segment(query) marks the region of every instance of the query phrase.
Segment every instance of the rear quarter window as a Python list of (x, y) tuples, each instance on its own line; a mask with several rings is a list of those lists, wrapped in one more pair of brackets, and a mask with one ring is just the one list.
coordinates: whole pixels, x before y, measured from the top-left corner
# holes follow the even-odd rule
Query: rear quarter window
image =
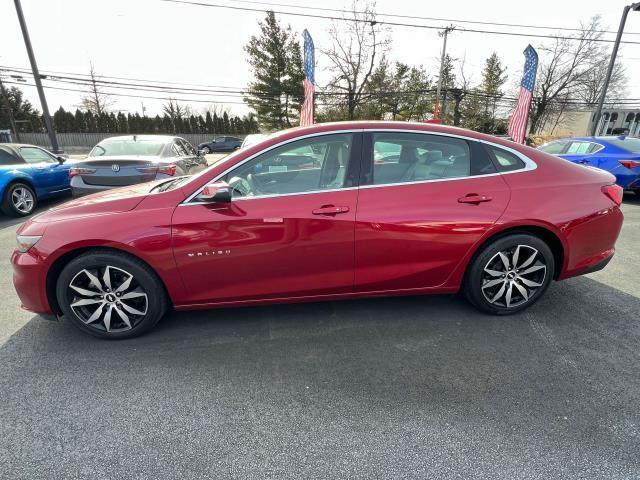
[(12, 153), (0, 147), (0, 165), (12, 165), (16, 164), (23, 163), (22, 161), (17, 159)]
[(494, 161), (496, 169), (500, 172), (508, 172), (518, 170), (525, 168), (525, 164), (523, 160), (513, 153), (498, 147), (489, 146), (488, 149)]

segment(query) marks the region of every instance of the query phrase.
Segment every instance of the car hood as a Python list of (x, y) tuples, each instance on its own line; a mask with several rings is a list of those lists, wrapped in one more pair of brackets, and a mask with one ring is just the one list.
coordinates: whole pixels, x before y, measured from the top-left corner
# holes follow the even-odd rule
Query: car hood
[(39, 223), (44, 223), (85, 216), (91, 216), (112, 213), (124, 212), (134, 209), (149, 193), (152, 188), (157, 184), (163, 182), (162, 181), (151, 182), (113, 189), (79, 198), (70, 201), (54, 207), (32, 218), (32, 222)]

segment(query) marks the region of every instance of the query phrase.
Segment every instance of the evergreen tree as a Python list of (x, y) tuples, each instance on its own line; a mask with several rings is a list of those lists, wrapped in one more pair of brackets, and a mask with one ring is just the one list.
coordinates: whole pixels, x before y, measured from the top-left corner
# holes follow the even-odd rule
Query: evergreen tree
[(495, 52), (486, 60), (482, 75), (482, 83), (480, 87), (481, 91), (486, 95), (485, 106), (485, 113), (494, 119), (495, 117), (498, 101), (503, 95), (502, 88), (507, 80), (506, 67), (503, 67), (501, 61)]
[(290, 127), (297, 124), (300, 109), (303, 98), (303, 88), (302, 84), (304, 77), (302, 65), (302, 57), (300, 45), (290, 27), (284, 28), (277, 20), (273, 11), (268, 11), (264, 21), (259, 22), (260, 30), (260, 36), (252, 36), (245, 49), (249, 56), (249, 62), (256, 80), (250, 83), (245, 101), (257, 112), (258, 120), (266, 129), (277, 130)]
[[(44, 131), (40, 114), (29, 101), (24, 99), (23, 92), (17, 87), (13, 86), (10, 88), (4, 88), (4, 93), (7, 96), (9, 105), (18, 129), (27, 132), (40, 132)], [(8, 111), (6, 110), (3, 99), (0, 103), (0, 129), (11, 129), (11, 125)]]
[(127, 118), (122, 112), (118, 112), (117, 118), (117, 122), (118, 132), (121, 133), (129, 133), (129, 127)]
[(66, 133), (66, 123), (65, 112), (62, 106), (53, 114), (53, 122), (54, 130), (59, 133)]
[(87, 124), (86, 120), (85, 115), (80, 109), (76, 109), (75, 114), (75, 119), (74, 123), (77, 130), (76, 131), (80, 133), (84, 133), (87, 132)]

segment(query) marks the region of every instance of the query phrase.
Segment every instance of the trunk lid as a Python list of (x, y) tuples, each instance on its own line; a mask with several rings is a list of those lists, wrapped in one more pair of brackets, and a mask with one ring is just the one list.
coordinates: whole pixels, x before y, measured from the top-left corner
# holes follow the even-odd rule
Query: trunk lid
[(74, 167), (91, 169), (95, 171), (88, 173), (84, 173), (80, 175), (82, 179), (85, 183), (90, 185), (113, 186), (127, 186), (154, 180), (158, 169), (158, 165), (160, 161), (160, 157), (144, 156), (110, 156), (108, 157), (89, 157), (85, 160), (74, 165)]

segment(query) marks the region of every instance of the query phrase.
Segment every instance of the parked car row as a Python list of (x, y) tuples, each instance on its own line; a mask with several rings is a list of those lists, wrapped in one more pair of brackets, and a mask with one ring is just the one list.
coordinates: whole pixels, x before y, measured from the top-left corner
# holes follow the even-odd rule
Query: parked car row
[[(269, 136), (261, 134), (248, 135), (242, 142), (239, 138), (228, 136), (218, 137), (210, 142), (200, 144), (198, 151), (182, 137), (154, 135), (135, 135), (112, 137), (99, 142), (90, 152), (86, 159), (69, 164), (66, 158), (55, 155), (40, 147), (21, 144), (0, 144), (0, 208), (4, 214), (12, 216), (27, 216), (33, 211), (39, 200), (70, 193), (74, 196), (80, 196), (114, 188), (152, 181), (190, 175), (203, 171), (208, 166), (204, 155), (211, 152), (232, 151), (264, 141)], [(616, 177), (617, 184), (640, 195), (640, 139), (623, 136), (603, 136), (599, 137), (580, 137), (555, 140), (539, 147), (541, 151), (558, 156), (572, 162), (609, 171)], [(310, 145), (306, 151), (288, 152), (285, 163), (298, 162), (302, 165), (323, 153), (318, 145)], [(271, 165), (262, 165), (270, 171), (278, 168), (283, 158), (274, 158)], [(376, 151), (376, 162), (384, 149), (393, 147), (378, 145), (380, 151)], [(387, 158), (399, 158), (400, 152), (392, 151)]]

